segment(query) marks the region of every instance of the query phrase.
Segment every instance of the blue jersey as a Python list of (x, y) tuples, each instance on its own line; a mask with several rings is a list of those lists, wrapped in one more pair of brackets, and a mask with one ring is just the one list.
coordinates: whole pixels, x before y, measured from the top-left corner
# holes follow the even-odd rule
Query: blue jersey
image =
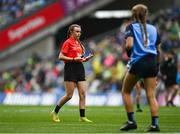
[[(131, 54), (129, 63), (128, 63), (130, 66), (139, 60), (146, 55), (151, 54), (157, 55), (157, 46), (160, 42), (160, 38), (158, 34), (157, 30), (154, 26), (150, 24), (146, 24), (147, 33), (148, 39), (148, 43), (147, 45), (143, 44), (145, 43), (143, 40), (141, 31), (140, 26), (141, 25), (137, 22), (135, 22), (131, 24), (126, 28), (125, 37), (126, 38), (130, 36), (133, 37), (133, 47), (131, 52), (132, 52)], [(142, 29), (144, 29), (143, 27), (142, 25)], [(145, 35), (143, 35), (144, 37), (145, 39)]]

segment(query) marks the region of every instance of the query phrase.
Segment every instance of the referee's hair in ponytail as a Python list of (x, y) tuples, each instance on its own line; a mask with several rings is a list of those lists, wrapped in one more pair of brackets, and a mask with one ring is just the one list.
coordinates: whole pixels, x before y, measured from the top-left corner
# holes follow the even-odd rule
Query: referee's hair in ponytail
[[(67, 38), (69, 38), (71, 34), (71, 32), (75, 29), (73, 28), (77, 27), (81, 28), (81, 26), (77, 24), (73, 24), (69, 26), (67, 33)], [(79, 39), (78, 41), (80, 44), (83, 51), (83, 53), (85, 53), (85, 49), (83, 45)]]
[(71, 34), (71, 33), (74, 29), (76, 27), (80, 27), (81, 29), (81, 26), (77, 24), (73, 24), (69, 26), (67, 33), (67, 38), (69, 38)]

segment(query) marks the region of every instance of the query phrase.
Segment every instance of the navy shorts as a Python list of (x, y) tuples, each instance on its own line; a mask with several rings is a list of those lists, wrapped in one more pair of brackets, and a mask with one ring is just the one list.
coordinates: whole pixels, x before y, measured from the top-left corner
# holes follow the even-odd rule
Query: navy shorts
[(130, 73), (135, 75), (141, 78), (156, 77), (158, 73), (159, 69), (159, 65), (157, 63), (157, 56), (152, 54), (148, 54), (150, 55), (147, 55), (142, 58), (138, 61), (132, 65), (129, 71)]
[(76, 82), (81, 81), (85, 81), (85, 72), (83, 64), (79, 62), (72, 62), (70, 63), (65, 63), (64, 70), (64, 81), (71, 81)]

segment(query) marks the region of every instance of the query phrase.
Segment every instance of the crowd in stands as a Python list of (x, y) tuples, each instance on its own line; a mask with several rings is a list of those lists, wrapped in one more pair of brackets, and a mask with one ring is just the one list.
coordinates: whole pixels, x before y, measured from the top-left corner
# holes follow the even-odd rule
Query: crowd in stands
[(56, 63), (56, 61), (52, 59), (44, 60), (43, 60), (37, 55), (33, 55), (35, 56), (28, 58), (26, 64), (23, 65), (23, 66), (11, 68), (7, 70), (2, 71), (0, 75), (1, 75), (0, 80), (0, 91), (4, 91), (6, 93), (20, 92), (27, 93), (36, 93), (47, 92), (51, 90), (51, 88), (57, 87), (61, 85), (62, 74), (61, 70), (62, 70), (63, 65)]
[(4, 25), (8, 23), (10, 23), (14, 20), (23, 16), (32, 12), (45, 5), (50, 1), (53, 1), (51, 0), (0, 0), (0, 26)]
[[(93, 59), (88, 62), (84, 63), (86, 70), (87, 76), (87, 80), (89, 84), (88, 92), (95, 93), (103, 93), (111, 91), (114, 92), (119, 92), (121, 88), (123, 78), (126, 71), (126, 65), (128, 58), (124, 48), (124, 32), (125, 26), (129, 23), (127, 19), (120, 27), (120, 28), (104, 34), (99, 37), (92, 38), (84, 42), (85, 47), (90, 47), (87, 49), (93, 50), (95, 55)], [(37, 55), (33, 55), (33, 57), (30, 57), (24, 65), (19, 67), (15, 67), (10, 69), (1, 71), (0, 74), (0, 92), (10, 93), (15, 92), (33, 93), (50, 92), (55, 92), (59, 90), (64, 90), (63, 83), (63, 62), (57, 60), (57, 57), (52, 57), (51, 59), (43, 60)], [(166, 12), (162, 10), (160, 13), (153, 16), (152, 22), (159, 27), (159, 32), (161, 36), (162, 41), (162, 45), (163, 55), (167, 52), (171, 50), (175, 51), (176, 54), (178, 71), (177, 77), (177, 81), (180, 85), (180, 24), (179, 20), (180, 16), (180, 8), (172, 10)], [(163, 79), (160, 79), (162, 77), (159, 77), (161, 84), (163, 84)], [(159, 86), (160, 89), (164, 86)]]
[(180, 15), (180, 8), (173, 8), (175, 9), (164, 10), (160, 11), (153, 19), (153, 23), (157, 25), (158, 28), (159, 26), (159, 33), (161, 34), (162, 42), (162, 47), (163, 51), (168, 51), (169, 49), (178, 48), (180, 47)]

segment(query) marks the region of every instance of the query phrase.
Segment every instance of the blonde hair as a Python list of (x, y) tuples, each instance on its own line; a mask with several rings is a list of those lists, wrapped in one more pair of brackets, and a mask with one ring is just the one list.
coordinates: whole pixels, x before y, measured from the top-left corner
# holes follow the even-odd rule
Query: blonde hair
[[(148, 37), (147, 33), (146, 22), (148, 14), (148, 10), (147, 6), (146, 6), (142, 4), (138, 4), (134, 6), (133, 6), (132, 10), (133, 18), (134, 19), (139, 22), (142, 36), (143, 41), (146, 47), (147, 47), (148, 41)], [(145, 34), (145, 39), (144, 37)]]

